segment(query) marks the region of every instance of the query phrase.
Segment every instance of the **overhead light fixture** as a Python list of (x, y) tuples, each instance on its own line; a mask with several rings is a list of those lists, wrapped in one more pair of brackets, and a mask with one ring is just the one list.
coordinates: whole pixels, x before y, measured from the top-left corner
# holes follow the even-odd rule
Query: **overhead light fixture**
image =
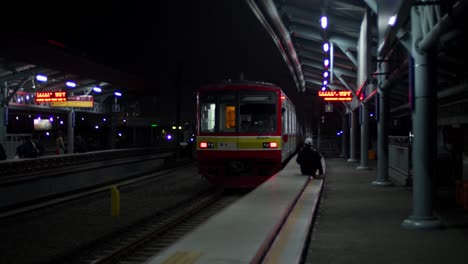
[(320, 20), (321, 26), (323, 29), (326, 29), (328, 25), (328, 20), (326, 16), (322, 16)]
[(66, 84), (67, 87), (74, 88), (76, 87), (76, 83), (72, 81), (67, 81)]
[(323, 45), (323, 50), (324, 52), (328, 52), (330, 48), (330, 46), (328, 42), (325, 42)]
[(390, 17), (388, 21), (388, 25), (393, 26), (395, 25), (397, 19), (397, 15), (394, 15)]
[(36, 75), (36, 80), (42, 82), (47, 82), (47, 78), (48, 79), (46, 75), (45, 75), (40, 74)]
[(114, 95), (118, 97), (121, 97), (122, 95), (122, 93), (117, 91), (113, 93), (115, 94)]
[(93, 91), (97, 93), (103, 92), (102, 91), (102, 89), (100, 87), (96, 86), (94, 88), (93, 86)]

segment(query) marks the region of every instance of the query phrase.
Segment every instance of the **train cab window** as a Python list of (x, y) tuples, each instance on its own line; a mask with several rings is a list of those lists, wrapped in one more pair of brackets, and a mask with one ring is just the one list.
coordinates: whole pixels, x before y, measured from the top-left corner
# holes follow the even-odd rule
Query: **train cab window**
[(200, 128), (201, 132), (215, 132), (215, 122), (216, 104), (212, 103), (203, 103), (205, 104), (201, 104), (200, 111)]
[(221, 104), (220, 107), (219, 119), (220, 127), (219, 125), (220, 131), (221, 132), (235, 132), (236, 126), (236, 109), (234, 105), (228, 104)]
[(236, 132), (236, 98), (234, 90), (232, 93), (224, 93), (218, 97), (219, 107), (218, 119), (219, 125), (219, 132), (232, 132), (232, 133)]
[(240, 117), (240, 133), (270, 133), (275, 132), (277, 128), (276, 113), (277, 96), (275, 92), (263, 92), (241, 91), (240, 96), (240, 103), (239, 107)]

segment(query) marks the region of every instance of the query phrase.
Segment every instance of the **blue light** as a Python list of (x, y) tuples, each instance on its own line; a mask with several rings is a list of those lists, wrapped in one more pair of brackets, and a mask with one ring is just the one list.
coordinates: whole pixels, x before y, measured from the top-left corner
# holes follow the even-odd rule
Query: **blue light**
[(76, 87), (76, 83), (71, 81), (67, 81), (66, 84), (67, 87), (74, 88)]
[(323, 29), (326, 29), (328, 25), (328, 20), (326, 16), (322, 16), (320, 20), (321, 26)]
[(166, 138), (167, 140), (171, 140), (172, 139), (172, 135), (168, 134), (167, 133)]
[(47, 78), (48, 80), (47, 76), (41, 74), (37, 74), (39, 75), (36, 75), (36, 80), (42, 82), (47, 82)]
[(328, 71), (324, 71), (323, 76), (324, 78), (328, 78), (329, 76), (329, 72)]
[(326, 86), (322, 86), (321, 89), (321, 91), (325, 91), (327, 87)]
[(328, 52), (330, 47), (329, 43), (327, 42), (326, 41), (323, 45), (323, 48), (324, 52)]
[(94, 88), (93, 86), (93, 91), (97, 93), (100, 93), (102, 90), (100, 87), (96, 86)]
[(122, 95), (122, 93), (117, 91), (113, 93), (115, 94), (114, 95), (118, 97), (121, 97)]
[(324, 59), (324, 66), (327, 67), (328, 67), (330, 63), (329, 59)]
[(327, 85), (328, 83), (328, 81), (327, 80), (323, 80), (323, 85)]
[(368, 114), (372, 117), (374, 116), (374, 113), (370, 112), (372, 113)]

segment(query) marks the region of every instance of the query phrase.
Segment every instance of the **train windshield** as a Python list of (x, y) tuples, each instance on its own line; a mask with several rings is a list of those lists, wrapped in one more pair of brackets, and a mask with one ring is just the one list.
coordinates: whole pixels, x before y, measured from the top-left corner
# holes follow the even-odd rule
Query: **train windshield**
[(200, 132), (205, 133), (267, 133), (276, 131), (277, 126), (276, 111), (276, 104), (277, 100), (275, 92), (263, 91), (224, 91), (222, 92), (209, 92), (201, 94), (199, 107), (200, 111)]
[(240, 118), (240, 133), (270, 133), (276, 131), (277, 126), (276, 111), (276, 92), (256, 91), (240, 91), (240, 98), (239, 112)]

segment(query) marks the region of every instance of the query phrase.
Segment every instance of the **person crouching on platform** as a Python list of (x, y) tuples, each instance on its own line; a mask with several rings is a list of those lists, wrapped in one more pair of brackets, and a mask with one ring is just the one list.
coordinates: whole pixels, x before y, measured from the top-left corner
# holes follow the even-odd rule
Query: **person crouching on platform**
[[(311, 138), (306, 138), (304, 142), (304, 146), (299, 152), (297, 156), (296, 161), (300, 166), (301, 171), (302, 175), (308, 175), (317, 178), (323, 178), (323, 170), (321, 161), (322, 157), (318, 151), (314, 150), (312, 140)], [(320, 176), (316, 176), (316, 175), (318, 169), (319, 175)]]

